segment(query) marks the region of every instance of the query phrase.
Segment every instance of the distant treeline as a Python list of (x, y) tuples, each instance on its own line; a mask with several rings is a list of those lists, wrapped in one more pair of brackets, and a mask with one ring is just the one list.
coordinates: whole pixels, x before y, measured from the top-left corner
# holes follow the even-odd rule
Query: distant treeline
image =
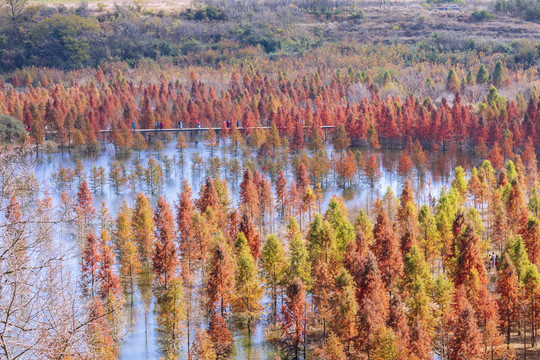
[[(7, 6), (0, 15), (0, 72), (5, 73), (20, 68), (32, 66), (65, 69), (77, 69), (85, 67), (95, 67), (109, 61), (125, 61), (132, 65), (146, 59), (171, 58), (177, 65), (214, 65), (242, 60), (253, 53), (251, 49), (259, 47), (263, 52), (259, 55), (273, 56), (302, 54), (329, 42), (337, 44), (346, 40), (347, 33), (323, 31), (326, 22), (362, 21), (364, 14), (353, 2), (311, 1), (289, 2), (283, 1), (259, 5), (243, 3), (221, 5), (208, 5), (175, 13), (155, 12), (138, 7), (116, 7), (109, 11), (88, 9), (84, 4), (77, 8), (55, 7), (38, 5), (26, 6), (13, 13)], [(426, 35), (426, 39), (411, 46), (410, 57), (421, 57), (430, 62), (445, 63), (449, 58), (441, 53), (450, 52), (455, 60), (467, 52), (477, 56), (481, 54), (497, 54), (508, 59), (504, 63), (527, 67), (534, 65), (539, 58), (539, 45), (531, 41), (514, 41), (510, 43), (486, 40), (457, 39), (435, 33)]]

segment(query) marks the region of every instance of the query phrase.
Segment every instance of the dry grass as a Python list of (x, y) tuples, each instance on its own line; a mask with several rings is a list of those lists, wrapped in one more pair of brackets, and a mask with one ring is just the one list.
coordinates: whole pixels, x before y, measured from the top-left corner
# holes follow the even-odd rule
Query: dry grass
[[(434, 33), (458, 39), (464, 38), (501, 40), (536, 39), (540, 38), (540, 24), (528, 22), (518, 18), (496, 13), (494, 18), (480, 22), (471, 20), (471, 14), (474, 9), (473, 4), (458, 4), (461, 10), (436, 10), (437, 5), (433, 5), (433, 9), (428, 9), (416, 2), (394, 4), (386, 9), (381, 9), (377, 6), (370, 6), (363, 9), (367, 18), (355, 22), (331, 23), (327, 24), (327, 30), (342, 35), (346, 34), (349, 38), (359, 40), (386, 40), (412, 43), (430, 36)], [(486, 4), (478, 8), (487, 8)]]
[[(142, 4), (144, 8), (150, 10), (158, 12), (163, 11), (169, 12), (178, 11), (190, 6), (193, 2), (192, 0), (144, 0), (140, 1), (128, 0), (85, 0), (89, 9), (95, 9), (101, 8), (106, 10), (114, 8), (115, 5), (122, 6), (131, 6), (135, 2)], [(82, 2), (79, 0), (34, 0), (32, 3), (40, 4), (63, 5), (67, 7), (73, 7), (78, 6)]]

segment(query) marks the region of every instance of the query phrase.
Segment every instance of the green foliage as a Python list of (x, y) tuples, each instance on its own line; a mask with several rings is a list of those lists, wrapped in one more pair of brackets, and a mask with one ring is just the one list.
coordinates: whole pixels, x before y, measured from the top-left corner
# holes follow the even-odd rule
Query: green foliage
[(289, 267), (287, 271), (287, 275), (288, 279), (293, 279), (298, 276), (306, 286), (307, 289), (309, 289), (311, 284), (311, 267), (309, 263), (308, 254), (304, 241), (300, 233), (296, 233), (291, 240), (290, 245), (290, 254)]
[(484, 65), (482, 64), (481, 64), (476, 77), (476, 82), (479, 84), (485, 84), (489, 80), (489, 76), (487, 71)]
[(495, 86), (500, 86), (504, 83), (505, 77), (504, 66), (500, 60), (496, 63), (492, 76), (492, 81)]
[(475, 9), (471, 15), (471, 18), (476, 21), (484, 21), (490, 19), (494, 17), (494, 15), (487, 10), (481, 10)]
[(524, 242), (519, 234), (512, 241), (507, 244), (507, 251), (516, 269), (517, 274), (520, 281), (522, 281), (525, 274), (526, 270), (530, 263), (528, 257)]
[(353, 225), (350, 222), (348, 218), (348, 214), (343, 201), (339, 201), (337, 197), (333, 197), (330, 201), (325, 216), (328, 220), (334, 229), (337, 242), (338, 249), (341, 253), (345, 252), (348, 244), (356, 239)]
[(100, 28), (96, 20), (91, 18), (85, 18), (75, 15), (70, 15), (64, 16), (58, 14), (38, 22), (29, 35), (29, 41), (26, 45), (30, 56), (38, 56), (41, 60), (40, 66), (57, 66), (70, 69), (82, 67), (89, 64), (89, 44), (88, 39), (98, 32)]
[(16, 143), (24, 141), (27, 137), (27, 133), (25, 128), (23, 124), (19, 121), (8, 115), (0, 115), (0, 142), (5, 143)]
[(459, 92), (460, 90), (460, 81), (454, 69), (453, 68), (449, 70), (449, 71), (447, 79), (447, 89), (450, 91), (455, 92)]

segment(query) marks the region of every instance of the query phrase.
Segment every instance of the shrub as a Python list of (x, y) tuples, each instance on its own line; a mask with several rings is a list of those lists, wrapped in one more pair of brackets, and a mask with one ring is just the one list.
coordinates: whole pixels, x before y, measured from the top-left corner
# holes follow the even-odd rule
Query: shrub
[(23, 124), (19, 121), (8, 115), (0, 115), (0, 141), (3, 143), (7, 143), (22, 142), (26, 138), (27, 134), (26, 130)]
[(350, 20), (360, 20), (365, 18), (365, 14), (363, 10), (358, 10), (360, 11), (356, 11), (350, 14), (348, 18)]
[(481, 10), (475, 9), (471, 15), (472, 19), (476, 21), (482, 21), (490, 19), (494, 17), (493, 13), (492, 15), (488, 10)]

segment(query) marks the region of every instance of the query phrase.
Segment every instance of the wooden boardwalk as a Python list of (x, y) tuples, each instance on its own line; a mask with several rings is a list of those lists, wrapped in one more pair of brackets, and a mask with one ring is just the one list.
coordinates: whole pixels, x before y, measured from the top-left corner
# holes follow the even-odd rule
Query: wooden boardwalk
[[(214, 130), (218, 135), (223, 128), (217, 127), (213, 127), (211, 128), (169, 128), (157, 129), (153, 128), (145, 129), (136, 129), (134, 130), (130, 129), (131, 132), (136, 133), (148, 134), (161, 133), (170, 133), (193, 132), (205, 132), (210, 130), (210, 129)], [(97, 131), (102, 134), (108, 134), (114, 131), (110, 129), (106, 129)], [(248, 129), (270, 129), (270, 126), (264, 126), (260, 127), (252, 127)], [(54, 135), (58, 132), (55, 130), (50, 131), (46, 131), (45, 134), (48, 135)], [(320, 127), (324, 130), (332, 129), (335, 127), (328, 125)], [(238, 127), (237, 130), (241, 132), (244, 130), (244, 127)], [(230, 127), (228, 130), (232, 130)]]

